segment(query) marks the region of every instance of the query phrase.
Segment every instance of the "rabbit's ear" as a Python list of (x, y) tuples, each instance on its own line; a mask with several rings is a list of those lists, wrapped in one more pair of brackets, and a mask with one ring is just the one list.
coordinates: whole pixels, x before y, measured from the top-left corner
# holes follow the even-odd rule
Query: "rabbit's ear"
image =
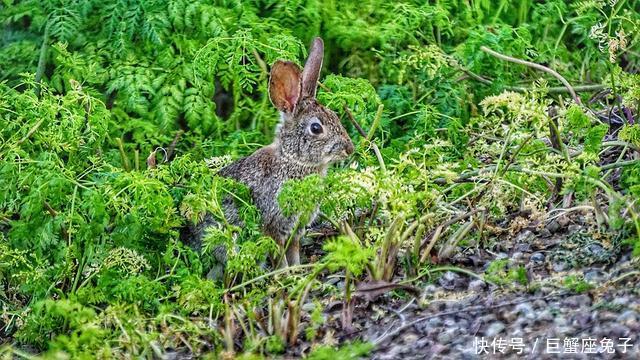
[(308, 58), (305, 64), (302, 75), (302, 97), (315, 97), (316, 94), (317, 84), (322, 66), (324, 53), (324, 47), (322, 39), (317, 36), (312, 42)]
[(280, 111), (289, 113), (293, 111), (300, 98), (301, 92), (301, 71), (298, 65), (292, 62), (279, 60), (274, 63), (271, 69), (269, 84), (269, 93), (270, 99), (274, 106)]

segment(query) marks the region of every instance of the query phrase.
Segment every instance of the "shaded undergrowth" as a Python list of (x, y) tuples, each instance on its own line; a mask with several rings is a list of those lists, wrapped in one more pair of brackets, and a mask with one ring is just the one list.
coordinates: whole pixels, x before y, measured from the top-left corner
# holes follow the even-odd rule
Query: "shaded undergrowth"
[[(328, 3), (260, 1), (250, 5), (232, 1), (37, 1), (7, 1), (0, 9), (4, 32), (0, 44), (0, 332), (2, 357), (65, 354), (74, 358), (162, 357), (171, 352), (217, 357), (293, 354), (319, 359), (361, 357), (371, 349), (370, 344), (340, 342), (334, 331), (351, 331), (354, 303), (392, 292), (394, 297), (416, 293), (425, 279), (451, 269), (503, 286), (523, 280), (517, 269), (504, 270), (498, 262), (486, 277), (446, 263), (460, 248), (492, 248), (501, 237), (517, 234), (522, 228), (578, 213), (586, 217), (589, 232), (640, 255), (640, 127), (637, 123), (640, 94), (637, 1), (462, 2), (389, 4), (378, 1)], [(339, 114), (356, 145), (356, 153), (324, 178), (312, 177), (288, 184), (279, 197), (284, 212), (308, 215), (320, 204), (324, 220), (309, 229), (305, 265), (274, 271), (262, 265), (278, 248), (259, 232), (259, 215), (245, 187), (212, 175), (216, 169), (269, 143), (278, 117), (266, 94), (268, 67), (276, 58), (300, 62), (310, 37), (323, 36), (328, 53), (318, 99)], [(232, 251), (225, 280), (218, 284), (203, 278), (212, 261), (179, 242), (180, 229), (210, 213), (225, 224), (219, 199), (233, 193), (246, 227), (223, 226), (207, 234), (205, 249), (225, 242)], [(337, 302), (342, 309), (340, 327), (328, 328), (323, 310)]]

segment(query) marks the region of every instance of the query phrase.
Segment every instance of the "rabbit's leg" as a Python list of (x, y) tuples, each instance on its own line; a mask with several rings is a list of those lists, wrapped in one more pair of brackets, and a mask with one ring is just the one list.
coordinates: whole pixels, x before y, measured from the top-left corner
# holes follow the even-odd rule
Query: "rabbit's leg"
[(286, 238), (284, 234), (280, 233), (276, 235), (272, 235), (273, 240), (277, 243), (277, 251), (269, 255), (270, 260), (272, 268), (282, 269), (288, 267), (288, 264), (286, 256), (286, 248), (285, 250), (286, 244)]
[[(288, 267), (289, 264), (288, 263), (287, 257), (285, 255), (284, 250), (283, 248), (283, 252), (277, 254), (276, 257), (272, 263), (272, 264), (276, 265), (278, 269), (280, 269)], [(277, 265), (276, 263), (277, 261)]]
[(223, 281), (224, 279), (224, 274), (225, 264), (224, 264), (217, 262), (211, 266), (211, 268), (207, 274), (206, 278), (212, 281)]
[[(212, 265), (206, 276), (209, 279), (215, 281), (223, 281), (227, 259), (227, 247), (223, 244), (216, 246), (205, 254), (203, 247), (203, 240), (206, 235), (208, 228), (215, 227), (219, 227), (220, 225), (211, 214), (207, 213), (202, 221), (197, 224), (189, 224), (185, 229), (181, 231), (181, 237), (182, 241), (190, 246), (194, 250), (205, 256), (211, 256)], [(236, 240), (234, 235), (234, 242)]]
[(286, 259), (289, 266), (298, 265), (300, 264), (300, 236), (296, 235), (291, 240), (291, 242), (286, 250)]
[(207, 275), (207, 278), (214, 281), (224, 281), (224, 271), (226, 266), (227, 258), (227, 249), (225, 245), (219, 245), (213, 249), (213, 264), (210, 270)]

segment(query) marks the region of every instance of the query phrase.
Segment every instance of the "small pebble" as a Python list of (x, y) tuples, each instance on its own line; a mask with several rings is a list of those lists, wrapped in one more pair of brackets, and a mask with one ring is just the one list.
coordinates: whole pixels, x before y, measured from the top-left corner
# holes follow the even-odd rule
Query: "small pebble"
[(585, 328), (588, 327), (591, 322), (591, 318), (590, 315), (583, 313), (579, 313), (574, 316), (572, 323), (572, 325), (577, 326), (581, 328)]
[(617, 313), (610, 311), (604, 311), (600, 312), (597, 319), (601, 322), (606, 321), (606, 322), (613, 321), (618, 317)]
[(334, 278), (328, 278), (326, 281), (326, 283), (330, 285), (334, 285), (338, 283), (340, 280), (340, 278), (336, 277)]
[(629, 326), (638, 321), (638, 313), (632, 310), (629, 310), (625, 311), (616, 318), (616, 322)]
[(411, 344), (415, 342), (418, 338), (418, 337), (416, 334), (412, 333), (408, 333), (403, 336), (403, 340), (405, 343), (406, 344)]
[(547, 306), (548, 305), (546, 301), (542, 299), (538, 299), (533, 302), (533, 306), (536, 308), (546, 310)]
[(580, 225), (574, 224), (567, 226), (567, 230), (568, 234), (572, 234), (580, 231), (584, 228)]
[(592, 269), (594, 268), (590, 269), (584, 270), (584, 279), (586, 282), (593, 283), (598, 283), (603, 281), (606, 275), (602, 270), (598, 269)]
[(469, 291), (475, 292), (479, 292), (483, 291), (486, 287), (486, 283), (483, 280), (477, 279), (470, 282), (468, 287)]
[(516, 236), (515, 241), (518, 243), (528, 243), (532, 241), (535, 236), (532, 231), (528, 230), (524, 230), (526, 231), (523, 231)]
[(554, 272), (562, 272), (568, 269), (569, 267), (567, 263), (563, 262), (555, 262), (552, 264), (552, 268)]
[(550, 230), (546, 228), (540, 230), (538, 234), (539, 237), (542, 238), (548, 238), (552, 236), (552, 234)]
[(545, 255), (541, 252), (536, 252), (532, 254), (530, 258), (530, 261), (536, 264), (541, 264), (543, 263), (545, 259)]
[(524, 255), (522, 252), (517, 251), (512, 254), (511, 259), (515, 261), (518, 261), (522, 259)]
[(585, 306), (590, 306), (591, 304), (591, 299), (586, 295), (576, 295), (568, 297), (564, 300), (564, 305), (569, 307), (570, 308), (579, 308)]
[(464, 319), (458, 319), (457, 325), (456, 325), (458, 329), (468, 329), (470, 324), (470, 323), (468, 320)]
[(518, 315), (517, 311), (510, 311), (512, 312), (507, 312), (502, 314), (502, 319), (508, 323), (511, 323), (515, 321), (518, 319)]
[(549, 310), (543, 310), (542, 312), (538, 313), (537, 318), (538, 321), (543, 322), (549, 322), (553, 321), (554, 317)]
[(597, 257), (598, 259), (602, 259), (606, 256), (607, 252), (605, 250), (600, 244), (594, 243), (590, 244), (587, 248), (587, 253), (594, 257)]
[(611, 300), (611, 304), (615, 306), (626, 306), (629, 302), (629, 298), (627, 297), (616, 297), (612, 302)]
[(450, 271), (446, 271), (438, 280), (438, 284), (447, 290), (454, 290), (457, 286), (461, 279), (460, 275)]
[(547, 230), (551, 233), (555, 233), (560, 227), (560, 226), (559, 222), (554, 220), (555, 221), (551, 221), (545, 228)]
[(315, 309), (316, 305), (312, 302), (308, 302), (304, 304), (303, 305), (301, 308), (304, 312), (311, 312)]
[(482, 323), (488, 323), (497, 319), (495, 314), (491, 313), (489, 313), (489, 314), (481, 316), (476, 319)]
[(558, 216), (557, 221), (558, 229), (567, 227), (569, 225), (570, 221), (569, 217), (565, 215), (563, 215), (559, 217)]
[(456, 326), (458, 322), (457, 319), (449, 317), (444, 320), (444, 326), (448, 328), (450, 328)]
[(485, 332), (485, 336), (491, 338), (495, 337), (497, 335), (502, 332), (505, 328), (505, 324), (501, 322), (497, 321), (490, 324)]
[(475, 349), (472, 347), (467, 346), (467, 348), (463, 349), (460, 353), (460, 359), (463, 360), (474, 360), (478, 359), (477, 349)]
[(612, 335), (602, 335), (607, 337), (614, 338), (627, 337), (631, 335), (631, 331), (628, 327), (621, 324), (611, 323), (607, 329), (607, 333)]
[(442, 344), (446, 344), (450, 343), (454, 336), (455, 335), (453, 331), (450, 331), (453, 329), (448, 329), (448, 330), (441, 332), (437, 337), (437, 341)]
[(571, 326), (557, 326), (555, 329), (556, 333), (561, 336), (568, 335), (566, 336), (570, 335), (575, 334), (575, 329)]
[(528, 303), (521, 303), (516, 306), (515, 311), (516, 311), (521, 315), (528, 319), (534, 319), (535, 315), (533, 307)]
[(567, 325), (567, 321), (565, 317), (561, 315), (559, 315), (554, 318), (553, 322), (556, 327), (566, 326)]
[(423, 290), (424, 290), (424, 294), (429, 295), (431, 295), (437, 292), (438, 288), (434, 285), (433, 284), (429, 284), (425, 286)]
[(429, 327), (438, 327), (442, 325), (442, 320), (440, 317), (436, 317), (430, 319), (426, 322)]

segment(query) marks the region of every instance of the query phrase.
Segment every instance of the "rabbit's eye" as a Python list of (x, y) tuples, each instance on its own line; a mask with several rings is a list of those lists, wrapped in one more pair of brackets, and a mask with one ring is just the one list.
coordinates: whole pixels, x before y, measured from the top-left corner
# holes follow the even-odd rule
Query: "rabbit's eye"
[(310, 125), (310, 130), (313, 134), (318, 135), (322, 133), (323, 131), (322, 125), (320, 123), (316, 122), (315, 122)]

